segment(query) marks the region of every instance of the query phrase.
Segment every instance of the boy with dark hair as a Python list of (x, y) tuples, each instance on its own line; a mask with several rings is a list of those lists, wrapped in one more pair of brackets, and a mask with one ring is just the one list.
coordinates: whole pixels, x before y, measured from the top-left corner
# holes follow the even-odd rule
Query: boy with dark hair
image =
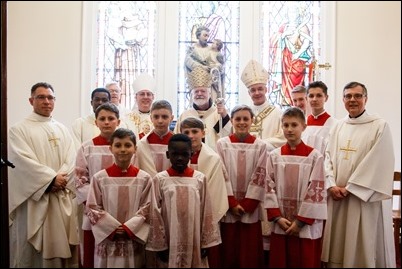
[(324, 182), (324, 157), (319, 151), (305, 144), (301, 139), (302, 133), (306, 127), (305, 114), (299, 107), (291, 107), (284, 111), (282, 118), (282, 126), (287, 143), (281, 147), (270, 152), (267, 163), (267, 193), (265, 203), (269, 220), (274, 222), (271, 235), (270, 263), (269, 268), (321, 268), (321, 241), (324, 221), (327, 217), (327, 197)]
[(234, 130), (232, 135), (219, 139), (217, 143), (217, 151), (223, 163), (226, 172), (225, 177), (227, 190), (229, 209), (221, 221), (222, 251), (223, 268), (262, 268), (264, 260), (262, 228), (261, 221), (266, 219), (266, 214), (264, 210), (266, 171), (267, 145), (263, 140), (252, 135), (250, 131), (254, 116), (252, 109), (246, 105), (238, 105), (233, 108), (231, 114), (231, 119)]
[(153, 177), (157, 173), (166, 169), (170, 166), (170, 162), (166, 157), (167, 146), (169, 140), (173, 134), (170, 130), (169, 127), (174, 117), (171, 105), (167, 100), (158, 100), (153, 103), (151, 109), (151, 115), (150, 115), (153, 126), (153, 130), (145, 136), (138, 142), (137, 151), (137, 166), (147, 172)]
[[(150, 115), (153, 126), (153, 130), (146, 135), (142, 139), (138, 141), (136, 157), (136, 166), (150, 174), (153, 178), (157, 173), (169, 168), (170, 163), (166, 155), (169, 140), (173, 134), (169, 128), (174, 116), (173, 115), (173, 111), (170, 103), (165, 100), (158, 100), (153, 103), (151, 107)], [(146, 267), (149, 268), (156, 267), (157, 260), (156, 259), (155, 253), (147, 251), (146, 260), (147, 258)]]
[(76, 199), (78, 206), (81, 210), (79, 211), (80, 229), (82, 237), (80, 246), (81, 260), (83, 268), (93, 268), (94, 264), (94, 257), (95, 243), (89, 220), (84, 209), (88, 194), (91, 179), (95, 173), (113, 164), (113, 156), (110, 151), (109, 146), (109, 139), (120, 123), (120, 114), (117, 106), (108, 102), (98, 106), (95, 111), (95, 124), (100, 131), (99, 135), (83, 142), (81, 146), (77, 150), (75, 166), (75, 177), (74, 177), (77, 195)]
[[(193, 155), (192, 154), (190, 167), (205, 174), (207, 181), (208, 193), (209, 191), (212, 203), (214, 222), (219, 223), (220, 219), (225, 215), (228, 208), (227, 192), (225, 184), (223, 166), (219, 156), (212, 148), (201, 142), (205, 135), (204, 123), (199, 118), (193, 117), (188, 117), (181, 122), (180, 127), (181, 133), (186, 134), (191, 139)], [(220, 261), (221, 259), (218, 246), (209, 249), (208, 259), (209, 267), (212, 268), (221, 268)]]
[(157, 174), (153, 179), (153, 189), (150, 221), (151, 225), (150, 234), (147, 245), (147, 249), (154, 251), (158, 251), (158, 256), (161, 263), (167, 263), (168, 268), (199, 268), (208, 266), (206, 249), (221, 243), (217, 223), (213, 220), (212, 206), (204, 174), (188, 166), (192, 153), (191, 140), (187, 135), (181, 134), (176, 134), (171, 137), (166, 154), (171, 163), (171, 167), (164, 171)]
[(119, 128), (111, 135), (109, 148), (114, 157), (114, 164), (96, 173), (92, 179), (86, 204), (89, 218), (91, 223), (96, 245), (95, 258), (95, 268), (141, 268), (145, 266), (145, 251), (144, 246), (147, 240), (149, 229), (149, 225), (146, 221), (149, 212), (150, 198), (152, 180), (149, 174), (133, 165), (132, 160), (136, 150), (136, 136), (130, 129)]

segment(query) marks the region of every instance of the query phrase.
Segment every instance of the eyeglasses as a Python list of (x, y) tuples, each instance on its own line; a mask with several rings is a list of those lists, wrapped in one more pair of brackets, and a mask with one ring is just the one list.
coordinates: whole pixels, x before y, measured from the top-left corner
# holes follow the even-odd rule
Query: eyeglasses
[(44, 101), (47, 99), (50, 102), (52, 102), (56, 100), (56, 97), (51, 95), (47, 96), (43, 95), (39, 95), (32, 97), (37, 100)]
[(364, 97), (366, 97), (366, 95), (364, 94), (346, 94), (345, 96), (344, 94), (344, 99), (349, 100), (351, 100), (353, 98), (356, 100), (360, 100)]

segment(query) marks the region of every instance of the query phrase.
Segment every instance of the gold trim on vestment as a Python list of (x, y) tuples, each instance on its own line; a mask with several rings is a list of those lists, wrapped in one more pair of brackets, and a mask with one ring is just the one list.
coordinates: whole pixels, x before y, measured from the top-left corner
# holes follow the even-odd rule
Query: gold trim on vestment
[(250, 128), (250, 133), (254, 135), (259, 138), (262, 138), (262, 124), (264, 119), (273, 111), (275, 107), (273, 106), (269, 106), (267, 107), (257, 115), (255, 116), (254, 121)]
[(133, 123), (134, 121), (134, 124), (138, 126), (139, 125), (141, 121), (140, 117), (137, 113), (133, 112), (129, 113), (129, 118)]

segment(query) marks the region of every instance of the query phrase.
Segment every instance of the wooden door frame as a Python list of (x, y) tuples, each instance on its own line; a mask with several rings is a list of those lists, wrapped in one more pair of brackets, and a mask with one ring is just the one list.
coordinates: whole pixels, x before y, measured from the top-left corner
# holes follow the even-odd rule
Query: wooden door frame
[(10, 268), (9, 234), (8, 199), (8, 166), (2, 162), (8, 160), (7, 149), (7, 97), (7, 1), (1, 1), (1, 100), (0, 104), (1, 118), (1, 160), (0, 195), (0, 251), (2, 258), (0, 261), (0, 268)]

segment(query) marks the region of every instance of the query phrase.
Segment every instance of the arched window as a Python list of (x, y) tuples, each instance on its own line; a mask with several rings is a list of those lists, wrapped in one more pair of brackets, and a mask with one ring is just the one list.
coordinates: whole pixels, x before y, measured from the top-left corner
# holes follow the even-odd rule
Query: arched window
[(96, 73), (97, 85), (104, 85), (110, 81), (114, 81), (118, 82), (122, 90), (122, 97), (121, 101), (124, 106), (129, 108), (133, 107), (135, 98), (132, 87), (132, 83), (137, 76), (142, 73), (148, 73), (155, 76), (156, 56), (156, 40), (155, 36), (156, 28), (156, 1), (99, 1), (98, 26), (98, 52)]
[(198, 41), (196, 37), (196, 29), (201, 26), (205, 26), (210, 30), (209, 34), (208, 43), (211, 43), (218, 38), (223, 44), (222, 52), (224, 62), (220, 81), (221, 85), (222, 96), (226, 99), (226, 103), (227, 107), (232, 107), (239, 102), (238, 92), (239, 88), (239, 67), (239, 60), (238, 56), (240, 39), (239, 36), (240, 8), (239, 1), (180, 1), (179, 10), (179, 47), (178, 70), (179, 77), (178, 84), (178, 115), (190, 105), (190, 96), (185, 77), (186, 69), (184, 65), (186, 52), (189, 46)]
[[(286, 93), (296, 84), (307, 84), (311, 79), (323, 78), (318, 71), (317, 61), (321, 61), (325, 54), (325, 61), (331, 61), (331, 50), (323, 48), (321, 38), (334, 42), (327, 32), (333, 33), (330, 28), (323, 28), (320, 20), (323, 7), (334, 4), (317, 1), (253, 1), (249, 2), (233, 1), (176, 1), (167, 3), (160, 1), (99, 1), (94, 9), (97, 13), (97, 35), (96, 86), (101, 86), (111, 80), (119, 81), (123, 91), (123, 103), (128, 109), (134, 105), (134, 97), (131, 85), (136, 76), (144, 71), (156, 77), (158, 84), (158, 99), (167, 99), (172, 103), (176, 117), (190, 105), (188, 90), (185, 77), (185, 55), (189, 46), (196, 42), (195, 31), (198, 26), (205, 25), (210, 29), (210, 43), (215, 38), (221, 39), (224, 45), (221, 51), (224, 57), (223, 88), (227, 106), (230, 110), (234, 105), (241, 103), (250, 104), (247, 91), (240, 80), (242, 69), (251, 58), (259, 60), (270, 73), (269, 84), (269, 102), (285, 108), (291, 104)], [(327, 84), (331, 90), (331, 80), (326, 80)], [(326, 19), (331, 19), (327, 8)]]
[(305, 86), (310, 82), (315, 79), (314, 73), (315, 61), (320, 58), (320, 1), (268, 1), (262, 3), (263, 21), (262, 19), (263, 38), (262, 47), (263, 64), (267, 69), (270, 75), (268, 84), (269, 90), (269, 101), (281, 107), (287, 107), (293, 105), (290, 96), (290, 91), (296, 86), (301, 85)]

